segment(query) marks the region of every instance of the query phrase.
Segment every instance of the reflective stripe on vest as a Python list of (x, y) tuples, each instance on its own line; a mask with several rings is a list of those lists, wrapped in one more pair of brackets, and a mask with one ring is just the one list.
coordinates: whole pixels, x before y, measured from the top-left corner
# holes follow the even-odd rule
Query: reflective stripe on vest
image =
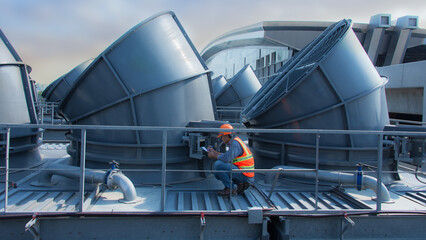
[[(239, 137), (235, 137), (234, 140), (235, 140), (239, 143), (243, 150), (243, 154), (240, 156), (234, 159), (233, 159), (232, 163), (238, 167), (240, 169), (250, 170), (254, 169), (254, 159), (251, 153), (251, 152), (241, 139)], [(242, 174), (248, 177), (254, 177), (254, 172), (242, 172)]]

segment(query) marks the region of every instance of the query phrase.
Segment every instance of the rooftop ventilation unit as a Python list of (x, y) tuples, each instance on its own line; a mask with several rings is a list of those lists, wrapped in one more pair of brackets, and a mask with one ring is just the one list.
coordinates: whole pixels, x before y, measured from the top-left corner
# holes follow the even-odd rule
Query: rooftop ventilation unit
[(243, 107), (248, 103), (251, 98), (261, 87), (261, 85), (252, 68), (250, 65), (246, 65), (232, 78), (225, 85), (215, 96), (217, 106)]
[[(21, 59), (1, 30), (0, 31), (0, 123), (25, 124), (37, 124), (37, 120), (34, 106), (32, 88), (28, 74), (30, 67), (23, 63)], [(35, 166), (41, 163), (41, 157), (38, 151), (40, 130), (36, 128), (26, 129), (12, 128), (10, 131), (10, 167), (30, 167)], [(0, 166), (4, 166), (6, 139), (6, 129), (0, 129), (0, 158), (4, 160), (0, 161)]]
[[(251, 100), (242, 113), (245, 125), (250, 128), (309, 129), (354, 130), (382, 130), (389, 122), (384, 86), (387, 81), (379, 76), (351, 28), (352, 24), (350, 20), (342, 20), (326, 29), (322, 34), (304, 48), (284, 65), (277, 76), (266, 83)], [(315, 165), (316, 155), (316, 134), (309, 135), (289, 134), (255, 134), (250, 137), (251, 147), (255, 155), (259, 157), (256, 162), (258, 168), (269, 168), (281, 162), (287, 165), (306, 166)], [(378, 138), (374, 136), (356, 135), (330, 135), (322, 134), (319, 143), (319, 163), (321, 167), (340, 168), (353, 167), (358, 163), (377, 165), (377, 154)], [(388, 170), (391, 162), (387, 160)]]
[(212, 80), (213, 92), (216, 98), (217, 93), (219, 93), (221, 89), (225, 86), (227, 82), (226, 78), (222, 75), (220, 75)]
[[(59, 111), (71, 124), (92, 125), (152, 126), (185, 127), (190, 121), (207, 120), (214, 120), (214, 110), (208, 69), (185, 32), (174, 13), (166, 12), (152, 17), (142, 22), (127, 32), (95, 59), (79, 77), (59, 107)], [(120, 167), (134, 182), (155, 183), (161, 182), (160, 174), (162, 155), (162, 131), (121, 131), (87, 130), (86, 166), (92, 168), (106, 168), (111, 160), (120, 162)], [(167, 169), (198, 169), (198, 162), (189, 158), (188, 144), (182, 143), (183, 132), (168, 132), (167, 137)], [(177, 172), (168, 172), (167, 182), (185, 181), (200, 177), (198, 173)], [(73, 140), (68, 150), (75, 162), (78, 158), (77, 154), (80, 143), (80, 131), (71, 131), (67, 138)], [(126, 169), (154, 169), (156, 172), (126, 172)]]
[(405, 16), (398, 18), (396, 23), (396, 27), (403, 29), (417, 29), (418, 27), (418, 16), (412, 16), (408, 15), (410, 16)]
[(391, 14), (379, 14), (372, 16), (370, 19), (369, 25), (373, 27), (386, 28), (392, 27), (391, 26)]
[(82, 63), (53, 82), (43, 91), (42, 96), (49, 102), (61, 102), (66, 96), (70, 90), (75, 81), (77, 80), (80, 75), (90, 64), (93, 60), (93, 58)]

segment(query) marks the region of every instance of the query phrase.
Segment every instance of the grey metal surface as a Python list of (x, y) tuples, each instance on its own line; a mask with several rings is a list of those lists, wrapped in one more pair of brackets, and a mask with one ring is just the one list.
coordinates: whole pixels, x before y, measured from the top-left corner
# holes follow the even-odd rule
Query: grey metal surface
[[(28, 75), (29, 67), (23, 63), (21, 59), (11, 44), (0, 29), (0, 123), (36, 124), (37, 120), (35, 110), (32, 89)], [(34, 166), (40, 164), (41, 158), (38, 152), (37, 148), (40, 143), (39, 138), (40, 133), (39, 129), (33, 128), (25, 129), (10, 129), (10, 167), (25, 167)], [(0, 129), (0, 158), (5, 159), (6, 129)], [(0, 166), (5, 166), (4, 161), (0, 161)]]
[(251, 98), (261, 87), (260, 83), (253, 71), (252, 67), (249, 65), (245, 65), (233, 78), (229, 80), (225, 86), (223, 86), (221, 90), (215, 94), (216, 105), (220, 106), (245, 107)]
[(216, 99), (216, 96), (220, 91), (226, 84), (227, 82), (226, 78), (222, 75), (221, 75), (213, 79), (212, 80), (213, 92)]
[(75, 81), (76, 81), (82, 72), (90, 65), (93, 60), (94, 59), (89, 59), (71, 70), (53, 82), (43, 91), (42, 95), (46, 100), (48, 102), (61, 102), (66, 96), (70, 90)]
[[(252, 187), (240, 195), (233, 196), (231, 200), (227, 197), (218, 196), (215, 191), (185, 190), (167, 191), (167, 200), (166, 211), (214, 211), (247, 211), (253, 207), (259, 207), (265, 211), (269, 210), (288, 211), (292, 211), (315, 210), (315, 192), (307, 191), (293, 191), (289, 190), (272, 192), (270, 199), (274, 205), (269, 204), (266, 198), (265, 198), (267, 191), (263, 190), (265, 194), (264, 196)], [(318, 197), (318, 209), (323, 210), (330, 210), (335, 211), (361, 209), (371, 209), (363, 204), (362, 203), (354, 204), (355, 200), (348, 196), (343, 197), (332, 191), (320, 191)]]
[[(279, 75), (265, 84), (250, 101), (243, 112), (243, 121), (248, 128), (309, 129), (362, 130), (382, 130), (389, 122), (384, 86), (386, 81), (380, 77), (359, 42), (351, 28), (352, 24), (350, 20), (342, 20), (326, 29), (322, 34), (287, 62), (280, 70)], [(314, 165), (317, 158), (314, 150), (317, 140), (315, 134), (308, 135), (288, 134), (253, 134), (250, 139), (252, 149), (257, 157), (256, 166), (262, 168), (269, 168), (278, 163), (292, 165)], [(321, 136), (319, 140), (320, 149), (319, 154), (319, 164), (323, 167), (339, 168), (354, 167), (358, 162), (377, 166), (377, 137), (373, 135), (367, 137), (359, 135), (336, 135)], [(390, 169), (391, 161), (385, 153), (384, 165), (386, 169)], [(276, 161), (261, 161), (266, 156), (275, 157)]]
[[(210, 79), (207, 68), (174, 14), (170, 11), (152, 17), (142, 22), (129, 31), (109, 47), (83, 72), (59, 107), (59, 112), (72, 124), (95, 125), (148, 126), (169, 126), (174, 127), (185, 126), (188, 122), (198, 120), (214, 120), (214, 111), (210, 89)], [(105, 167), (110, 160), (119, 161), (122, 169), (140, 167), (144, 166), (151, 169), (161, 169), (162, 133), (157, 131), (140, 132), (118, 131), (87, 131), (87, 167)], [(183, 132), (169, 132), (167, 139), (168, 153), (168, 168), (178, 168), (197, 169), (197, 162), (189, 160), (187, 146), (181, 143)], [(68, 137), (72, 140), (69, 152), (75, 160), (80, 137), (80, 131), (72, 131)], [(129, 177), (133, 180), (138, 177), (140, 181), (159, 182), (158, 172), (141, 174), (137, 173)], [(176, 173), (168, 176), (167, 181), (183, 181), (198, 177), (198, 174)]]
[[(9, 195), (7, 211), (10, 212), (73, 212), (78, 210), (79, 202), (79, 193), (78, 189), (74, 188), (66, 188), (62, 187), (62, 189), (53, 190), (49, 189), (42, 189), (38, 190), (33, 188), (25, 190), (15, 191)], [(87, 191), (84, 196), (87, 201), (89, 197), (92, 201), (94, 197), (93, 191)], [(0, 211), (4, 211), (4, 199), (0, 199)]]
[[(266, 198), (272, 186), (266, 183), (262, 173), (256, 173), (255, 188), (251, 187), (243, 194), (228, 198), (216, 195), (216, 191), (223, 188), (222, 184), (211, 175), (201, 181), (164, 185), (166, 196), (166, 207), (162, 211), (160, 198), (161, 188), (155, 185), (141, 185), (136, 188), (137, 196), (141, 198), (140, 202), (125, 205), (117, 201), (123, 197), (121, 193), (100, 188), (95, 185), (87, 186), (84, 196), (84, 208), (80, 211), (78, 181), (57, 177), (58, 184), (47, 187), (39, 188), (28, 185), (37, 178), (37, 173), (32, 170), (30, 174), (26, 174), (16, 182), (16, 188), (9, 188), (7, 213), (4, 209), (4, 184), (0, 184), (0, 229), (4, 239), (33, 239), (29, 233), (24, 231), (26, 223), (34, 217), (38, 223), (38, 232), (43, 239), (53, 239), (58, 236), (58, 229), (67, 233), (64, 239), (82, 238), (105, 237), (135, 239), (143, 235), (158, 239), (165, 238), (198, 238), (202, 232), (198, 232), (200, 225), (200, 218), (204, 213), (206, 225), (204, 231), (205, 239), (229, 238), (236, 239), (256, 238), (262, 233), (269, 233), (273, 239), (277, 236), (272, 227), (283, 227), (278, 230), (285, 236), (312, 238), (317, 237), (333, 239), (344, 236), (352, 239), (374, 237), (398, 236), (403, 238), (423, 236), (424, 230), (421, 226), (426, 222), (425, 214), (426, 206), (422, 200), (425, 192), (425, 185), (416, 180), (410, 172), (404, 173), (403, 180), (391, 186), (391, 197), (394, 202), (389, 204), (382, 204), (382, 210), (376, 212), (375, 192), (366, 190), (359, 191), (343, 186), (334, 186), (321, 182), (320, 188), (316, 193), (314, 181), (297, 181), (279, 178), (277, 186), (273, 191), (270, 199)], [(64, 145), (52, 144), (45, 144), (42, 151), (51, 162), (64, 161), (57, 157), (65, 154)], [(250, 213), (253, 209), (261, 209), (259, 219), (263, 220), (264, 224), (250, 224)], [(122, 231), (129, 231), (124, 236), (114, 231), (105, 231), (105, 224), (114, 226)], [(183, 231), (178, 237), (174, 236), (179, 230), (167, 226), (177, 226)], [(357, 224), (350, 226), (348, 218)], [(273, 169), (264, 169), (267, 173)], [(304, 225), (304, 232), (299, 226)], [(358, 230), (363, 233), (357, 235)]]

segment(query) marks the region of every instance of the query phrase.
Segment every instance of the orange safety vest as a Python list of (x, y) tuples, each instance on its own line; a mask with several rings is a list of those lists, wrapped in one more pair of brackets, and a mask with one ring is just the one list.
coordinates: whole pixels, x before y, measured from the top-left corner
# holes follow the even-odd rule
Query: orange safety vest
[[(254, 159), (250, 150), (249, 149), (239, 137), (235, 137), (234, 140), (236, 140), (241, 146), (243, 150), (243, 154), (240, 156), (234, 159), (233, 159), (232, 163), (238, 167), (240, 169), (245, 169), (250, 170), (254, 169)], [(254, 172), (242, 172), (245, 176), (250, 177), (254, 177)]]

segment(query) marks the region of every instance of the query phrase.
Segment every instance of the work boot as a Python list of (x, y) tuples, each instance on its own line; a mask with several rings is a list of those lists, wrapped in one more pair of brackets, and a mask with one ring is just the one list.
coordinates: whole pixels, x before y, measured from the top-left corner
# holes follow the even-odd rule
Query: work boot
[(245, 182), (243, 183), (239, 183), (238, 186), (237, 193), (240, 194), (242, 193), (250, 187), (250, 183), (249, 182)]
[[(221, 196), (229, 196), (230, 194), (230, 188), (226, 187), (222, 190), (217, 192), (218, 195)], [(232, 193), (232, 195), (235, 195), (237, 193), (237, 189), (233, 188)]]

